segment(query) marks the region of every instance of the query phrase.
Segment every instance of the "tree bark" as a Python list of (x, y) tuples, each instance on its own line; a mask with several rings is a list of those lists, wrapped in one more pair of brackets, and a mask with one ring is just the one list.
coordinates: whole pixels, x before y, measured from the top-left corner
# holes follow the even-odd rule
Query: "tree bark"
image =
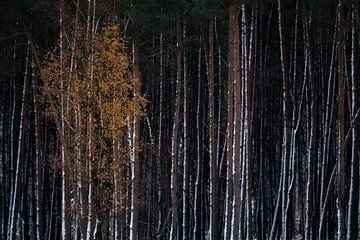
[(36, 217), (35, 230), (37, 239), (43, 239), (43, 223), (42, 219), (43, 213), (42, 201), (43, 191), (42, 193), (43, 187), (43, 181), (42, 183), (43, 175), (43, 165), (42, 161), (43, 157), (42, 154), (41, 139), (42, 139), (40, 126), (41, 120), (39, 101), (39, 93), (38, 88), (39, 84), (38, 82), (38, 78), (36, 74), (36, 70), (33, 62), (32, 67), (32, 78), (33, 100), (34, 117), (35, 149), (35, 199)]
[(14, 185), (12, 188), (13, 190), (11, 195), (11, 199), (9, 217), (8, 225), (7, 240), (11, 240), (15, 238), (14, 233), (15, 229), (15, 225), (17, 221), (17, 217), (16, 219), (18, 209), (17, 208), (19, 201), (18, 197), (19, 193), (21, 176), (22, 168), (21, 160), (25, 156), (21, 156), (23, 148), (24, 136), (24, 122), (26, 107), (26, 97), (28, 80), (29, 62), (30, 43), (28, 41), (26, 53), (25, 64), (24, 79), (23, 83), (22, 100), (20, 118), (19, 132), (18, 139), (18, 146), (16, 158), (15, 172), (14, 181)]
[[(131, 152), (132, 150), (131, 169), (131, 208), (130, 231), (130, 240), (136, 240), (139, 238), (138, 227), (138, 217), (139, 211), (138, 207), (139, 195), (139, 145), (140, 123), (138, 117), (134, 116), (132, 124), (133, 125), (132, 134), (132, 147)], [(133, 45), (133, 70), (134, 78), (140, 81), (141, 75), (140, 77), (139, 62), (139, 52), (138, 47), (136, 42), (134, 40)], [(140, 96), (140, 86), (135, 86), (134, 91), (134, 96)]]
[(200, 45), (198, 49), (198, 53), (197, 80), (197, 96), (196, 117), (197, 137), (196, 148), (197, 146), (196, 153), (197, 153), (196, 168), (195, 186), (194, 195), (194, 208), (193, 212), (194, 216), (193, 215), (194, 222), (193, 235), (192, 239), (195, 240), (199, 239), (201, 227), (201, 222), (202, 218), (200, 206), (201, 206), (201, 190), (202, 186), (201, 182), (202, 176), (202, 160), (201, 155), (202, 157), (201, 150), (202, 150), (201, 145), (201, 115), (200, 117), (201, 109), (201, 94), (202, 96), (201, 77), (202, 49), (202, 39), (200, 35), (199, 43)]
[(356, 33), (356, 22), (355, 17), (356, 11), (356, 7), (353, 2), (351, 13), (351, 112), (350, 118), (351, 120), (351, 134), (352, 138), (351, 149), (351, 164), (349, 194), (348, 204), (347, 221), (347, 238), (348, 240), (352, 239), (353, 234), (353, 228), (354, 194), (356, 181), (355, 164), (359, 157), (357, 151), (358, 121), (356, 121), (358, 108), (358, 84), (356, 66)]
[(177, 74), (176, 81), (175, 104), (175, 109), (174, 116), (171, 153), (171, 209), (172, 213), (170, 235), (170, 240), (176, 240), (178, 235), (178, 201), (177, 197), (178, 187), (177, 175), (178, 145), (178, 135), (180, 115), (180, 95), (182, 75), (182, 50), (181, 27), (181, 17), (179, 11), (176, 14), (176, 34), (177, 38), (176, 47), (176, 52)]
[(218, 213), (219, 208), (218, 185), (218, 178), (217, 155), (217, 143), (216, 132), (217, 128), (215, 112), (215, 92), (214, 69), (214, 50), (213, 46), (214, 34), (214, 18), (212, 17), (209, 23), (209, 47), (206, 54), (207, 54), (207, 72), (209, 84), (208, 83), (209, 99), (209, 133), (210, 131), (209, 140), (209, 147), (210, 185), (210, 190), (209, 194), (210, 202), (210, 208), (209, 235), (209, 239), (218, 239), (218, 221), (219, 217)]
[(337, 175), (337, 221), (338, 221), (337, 238), (339, 240), (345, 239), (345, 173), (345, 110), (345, 91), (344, 87), (345, 83), (344, 76), (344, 68), (345, 34), (345, 0), (339, 0), (339, 15), (338, 22), (339, 20), (338, 29), (338, 122), (337, 120), (338, 128), (337, 144), (338, 150), (337, 161), (338, 166)]
[(289, 157), (290, 138), (289, 137), (290, 122), (289, 109), (289, 67), (287, 43), (285, 36), (285, 28), (284, 24), (282, 4), (282, 0), (278, 0), (278, 7), (279, 29), (280, 46), (281, 58), (282, 80), (282, 89), (283, 87), (282, 96), (283, 94), (282, 102), (283, 138), (282, 147), (281, 174), (282, 188), (281, 193), (282, 199), (281, 203), (282, 207), (282, 213), (281, 217), (282, 221), (282, 228), (281, 235), (284, 240), (287, 239), (287, 218), (285, 208), (287, 200), (287, 177)]
[[(184, 120), (183, 121), (184, 134), (183, 136), (184, 140), (183, 159), (183, 189), (182, 194), (183, 202), (182, 211), (183, 209), (182, 220), (182, 236), (183, 240), (189, 239), (189, 233), (188, 229), (189, 219), (189, 208), (188, 204), (189, 198), (189, 91), (187, 74), (187, 55), (185, 51), (183, 53), (183, 92), (184, 100), (183, 98), (184, 103), (183, 116)], [(186, 25), (184, 22), (183, 27), (183, 39), (186, 39)]]
[(228, 62), (229, 66), (228, 81), (227, 85), (228, 89), (227, 102), (227, 127), (226, 131), (227, 151), (227, 174), (226, 183), (225, 214), (224, 237), (226, 240), (230, 239), (232, 229), (231, 219), (232, 221), (233, 191), (233, 163), (234, 135), (234, 89), (235, 55), (234, 51), (235, 45), (235, 31), (236, 33), (235, 25), (238, 20), (238, 15), (239, 3), (237, 0), (229, 7), (229, 45)]
[(316, 96), (316, 91), (315, 72), (314, 67), (313, 40), (314, 42), (312, 18), (310, 15), (306, 23), (307, 47), (307, 52), (309, 67), (309, 72), (310, 102), (310, 135), (308, 141), (308, 146), (307, 159), (308, 157), (307, 166), (307, 175), (306, 190), (305, 213), (305, 240), (312, 239), (312, 226), (313, 210), (312, 205), (313, 197), (313, 188), (314, 190), (313, 181), (313, 172), (312, 168), (315, 157), (315, 150), (316, 128), (316, 105), (317, 101)]
[[(65, 17), (65, 13), (64, 0), (59, 0), (59, 12), (60, 20), (59, 18), (60, 34), (60, 91), (61, 104), (60, 125), (61, 135), (63, 138), (65, 134), (64, 113), (64, 81), (63, 77), (64, 73), (64, 69), (65, 37), (65, 27), (64, 23)], [(65, 158), (64, 142), (61, 143), (61, 169), (62, 181), (61, 186), (62, 184), (61, 201), (61, 240), (66, 240), (67, 238), (66, 219), (67, 221), (66, 210), (67, 206), (66, 201), (66, 181)]]

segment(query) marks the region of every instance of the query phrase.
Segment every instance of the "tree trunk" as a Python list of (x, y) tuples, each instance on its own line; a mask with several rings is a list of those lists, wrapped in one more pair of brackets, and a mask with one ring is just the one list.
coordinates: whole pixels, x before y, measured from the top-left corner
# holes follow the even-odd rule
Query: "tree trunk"
[[(233, 174), (233, 195), (232, 213), (231, 234), (231, 238), (236, 240), (240, 238), (239, 234), (240, 220), (242, 215), (240, 210), (242, 205), (241, 198), (243, 188), (244, 178), (240, 177), (242, 171), (244, 170), (242, 166), (244, 162), (243, 161), (241, 146), (243, 139), (243, 129), (242, 123), (244, 106), (242, 102), (243, 97), (242, 92), (242, 81), (243, 79), (240, 75), (240, 31), (245, 32), (246, 19), (245, 14), (245, 6), (243, 3), (242, 8), (242, 25), (240, 30), (239, 17), (237, 13), (239, 5), (236, 7), (235, 11), (234, 19), (232, 19), (233, 28), (230, 30), (233, 32), (232, 47), (230, 51), (232, 51), (232, 59), (230, 64), (232, 65), (231, 71), (233, 82), (234, 107), (233, 132)], [(247, 58), (247, 50), (242, 54), (245, 59)], [(246, 43), (242, 41), (243, 49), (245, 49)]]
[(256, 25), (256, 5), (253, 3), (252, 10), (250, 36), (248, 64), (249, 65), (248, 70), (246, 81), (246, 108), (245, 113), (247, 133), (247, 138), (246, 142), (247, 146), (246, 148), (247, 154), (247, 158), (246, 195), (247, 221), (247, 232), (246, 239), (252, 239), (252, 208), (253, 210), (252, 202), (253, 192), (252, 188), (253, 168), (253, 145), (252, 141), (253, 111), (253, 87), (254, 83), (255, 53), (255, 49), (256, 45), (255, 41)]
[(353, 204), (355, 187), (354, 186), (356, 183), (355, 176), (355, 163), (358, 158), (356, 146), (357, 136), (357, 129), (358, 121), (356, 121), (356, 115), (358, 108), (358, 101), (357, 97), (358, 85), (356, 74), (356, 57), (355, 53), (357, 48), (356, 47), (356, 25), (355, 14), (356, 8), (353, 3), (351, 13), (351, 73), (351, 113), (350, 117), (351, 121), (351, 132), (352, 136), (351, 155), (351, 165), (350, 184), (348, 204), (347, 221), (347, 238), (348, 240), (352, 239), (353, 215), (354, 208)]
[[(189, 213), (189, 208), (188, 204), (189, 198), (189, 159), (188, 161), (189, 155), (189, 91), (187, 75), (187, 56), (185, 51), (183, 54), (183, 88), (184, 100), (183, 119), (184, 117), (183, 124), (184, 132), (183, 139), (184, 137), (183, 162), (183, 188), (182, 192), (183, 204), (182, 209), (183, 207), (182, 220), (182, 236), (183, 240), (189, 239), (189, 233), (188, 229), (189, 219), (188, 217)], [(186, 26), (184, 22), (183, 29), (183, 39), (186, 39)]]
[(312, 207), (313, 195), (313, 190), (314, 188), (313, 183), (312, 168), (316, 153), (315, 149), (316, 129), (316, 105), (317, 101), (315, 87), (316, 89), (315, 74), (314, 64), (313, 43), (314, 40), (313, 33), (312, 17), (310, 15), (307, 24), (306, 22), (307, 48), (307, 52), (309, 67), (309, 72), (310, 102), (310, 133), (308, 141), (308, 146), (307, 159), (308, 157), (307, 166), (307, 175), (306, 190), (305, 213), (305, 240), (312, 239), (312, 225), (313, 211)]
[[(132, 134), (132, 147), (131, 152), (132, 150), (131, 169), (131, 208), (130, 231), (130, 240), (138, 240), (138, 216), (139, 212), (138, 208), (139, 194), (139, 145), (140, 123), (138, 117), (134, 117), (132, 124), (133, 125)], [(141, 76), (140, 77), (139, 62), (139, 51), (137, 45), (134, 40), (133, 45), (133, 73), (135, 79), (140, 80)], [(140, 96), (140, 86), (135, 86), (134, 92), (134, 96)]]
[[(43, 185), (42, 181), (43, 177), (43, 170), (41, 140), (41, 131), (40, 127), (41, 119), (39, 101), (39, 95), (38, 88), (39, 84), (38, 82), (38, 78), (36, 74), (36, 70), (33, 66), (32, 71), (32, 77), (33, 99), (34, 118), (35, 148), (35, 198), (36, 218), (36, 222), (35, 226), (36, 230), (36, 235), (37, 239), (43, 239), (43, 225), (42, 218), (43, 214), (42, 199), (43, 194), (42, 189), (43, 191)], [(34, 66), (34, 62), (32, 65)]]
[(176, 52), (177, 74), (176, 81), (175, 104), (175, 109), (174, 116), (171, 153), (171, 209), (172, 213), (170, 235), (170, 240), (176, 240), (178, 235), (178, 201), (177, 197), (178, 183), (177, 179), (178, 141), (178, 136), (180, 112), (180, 96), (182, 73), (182, 50), (181, 27), (181, 19), (180, 14), (178, 11), (176, 14), (176, 34), (177, 38), (176, 47)]
[(11, 198), (8, 226), (7, 239), (10, 240), (15, 239), (14, 234), (15, 229), (15, 225), (17, 221), (16, 216), (18, 211), (17, 206), (19, 202), (18, 198), (20, 186), (19, 187), (21, 176), (21, 160), (23, 156), (21, 156), (22, 152), (21, 151), (23, 146), (24, 136), (24, 122), (26, 106), (26, 98), (28, 78), (29, 62), (29, 58), (30, 44), (28, 40), (27, 50), (26, 51), (25, 68), (23, 85), (22, 98), (21, 110), (20, 117), (20, 122), (18, 140), (18, 145), (15, 169), (14, 184), (12, 193)]
[(231, 235), (231, 222), (232, 216), (233, 194), (233, 160), (234, 138), (234, 88), (234, 79), (235, 65), (234, 60), (235, 56), (234, 51), (235, 31), (236, 33), (235, 25), (238, 20), (238, 14), (239, 4), (237, 0), (229, 7), (229, 52), (228, 56), (229, 70), (228, 82), (227, 111), (227, 127), (226, 131), (227, 151), (227, 174), (226, 183), (225, 214), (224, 237), (225, 240), (229, 240)]
[(194, 217), (193, 215), (194, 221), (193, 235), (192, 239), (195, 240), (199, 239), (201, 227), (201, 222), (202, 218), (201, 211), (201, 191), (202, 185), (201, 183), (202, 175), (201, 146), (201, 117), (200, 119), (201, 99), (202, 92), (201, 83), (201, 73), (202, 53), (201, 48), (202, 50), (202, 41), (201, 36), (199, 42), (200, 44), (198, 52), (198, 64), (197, 71), (198, 69), (197, 75), (198, 79), (197, 88), (197, 97), (196, 116), (197, 138), (197, 143), (196, 148), (197, 146), (196, 176), (195, 180), (194, 201)]
[[(63, 138), (65, 134), (64, 111), (64, 81), (63, 77), (64, 71), (64, 64), (65, 42), (65, 27), (64, 23), (65, 17), (65, 13), (64, 0), (59, 0), (59, 14), (60, 18), (59, 22), (60, 30), (60, 89), (61, 93), (60, 94), (61, 101), (60, 127), (61, 132), (60, 133)], [(64, 141), (61, 144), (61, 170), (62, 180), (61, 187), (62, 185), (61, 200), (61, 240), (66, 240), (67, 238), (66, 219), (67, 221), (66, 210), (67, 206), (66, 201), (66, 177), (65, 162), (65, 158)]]
[(209, 47), (206, 52), (207, 68), (207, 72), (209, 84), (208, 83), (209, 97), (209, 147), (210, 185), (210, 190), (209, 194), (210, 202), (210, 208), (209, 235), (209, 239), (218, 239), (218, 226), (219, 212), (218, 183), (217, 153), (217, 143), (216, 132), (217, 128), (215, 112), (215, 93), (214, 70), (214, 50), (213, 46), (214, 32), (214, 18), (211, 18), (209, 25)]
[(282, 239), (287, 240), (287, 230), (288, 226), (287, 219), (286, 208), (285, 208), (287, 200), (286, 201), (287, 193), (287, 178), (289, 154), (290, 139), (289, 138), (290, 128), (289, 105), (289, 73), (288, 50), (286, 44), (284, 24), (282, 4), (282, 0), (278, 0), (278, 8), (279, 28), (280, 46), (281, 58), (282, 78), (283, 92), (282, 105), (283, 135), (282, 150), (281, 173), (282, 188), (281, 193), (282, 199), (281, 203), (282, 209), (282, 229), (281, 233)]
[(163, 37), (163, 33), (161, 29), (159, 40), (160, 47), (159, 68), (159, 82), (160, 80), (159, 87), (159, 122), (158, 145), (158, 150), (157, 173), (157, 179), (158, 191), (157, 195), (158, 199), (158, 209), (159, 207), (158, 213), (159, 215), (157, 231), (159, 234), (162, 224), (165, 219), (166, 215), (163, 204), (164, 204), (164, 186), (165, 188), (164, 179), (164, 172), (163, 168), (164, 164), (163, 150), (164, 140), (164, 132), (163, 128), (164, 128), (163, 124), (164, 120), (164, 92), (163, 88), (164, 84), (164, 80), (163, 76), (164, 72), (164, 60)]
[(339, 4), (338, 45), (338, 123), (338, 135), (337, 144), (338, 150), (337, 160), (338, 164), (337, 181), (337, 218), (338, 224), (337, 235), (337, 239), (341, 240), (345, 239), (345, 176), (345, 134), (344, 136), (345, 128), (345, 98), (344, 87), (345, 83), (344, 78), (344, 62), (345, 40), (345, 0), (339, 0)]

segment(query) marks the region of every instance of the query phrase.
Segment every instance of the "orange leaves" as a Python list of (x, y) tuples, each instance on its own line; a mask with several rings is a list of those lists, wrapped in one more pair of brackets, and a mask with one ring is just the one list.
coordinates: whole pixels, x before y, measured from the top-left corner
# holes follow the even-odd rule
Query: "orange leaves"
[[(126, 117), (133, 115), (142, 116), (141, 105), (145, 100), (140, 96), (134, 96), (133, 91), (136, 86), (139, 86), (139, 80), (133, 78), (130, 69), (130, 61), (125, 49), (125, 41), (121, 38), (119, 30), (117, 26), (108, 24), (103, 27), (100, 32), (95, 34), (86, 42), (86, 32), (85, 28), (80, 27), (74, 32), (72, 45), (64, 55), (63, 89), (61, 89), (60, 78), (60, 56), (57, 48), (55, 48), (44, 57), (44, 70), (45, 82), (43, 90), (55, 99), (55, 106), (59, 106), (60, 96), (62, 94), (66, 102), (67, 110), (65, 114), (71, 126), (75, 124), (76, 117), (79, 112), (83, 115), (82, 119), (85, 120), (91, 111), (94, 116), (100, 116), (103, 126), (110, 135), (114, 136), (113, 132), (117, 132), (126, 125)], [(58, 116), (58, 109), (48, 109), (53, 118)]]
[[(85, 27), (77, 27), (69, 38), (67, 50), (63, 54), (63, 65), (61, 69), (60, 53), (57, 46), (45, 56), (43, 61), (44, 67), (43, 75), (44, 79), (43, 95), (53, 99), (53, 104), (48, 104), (48, 116), (55, 119), (60, 117), (63, 105), (63, 115), (65, 120), (64, 133), (64, 138), (70, 152), (68, 156), (72, 159), (66, 159), (68, 169), (77, 169), (78, 174), (82, 174), (82, 179), (86, 180), (89, 175), (88, 168), (90, 164), (94, 174), (92, 178), (96, 179), (97, 186), (94, 190), (106, 195), (111, 188), (105, 187), (111, 180), (114, 174), (120, 172), (121, 167), (128, 156), (126, 136), (127, 118), (143, 115), (142, 106), (145, 102), (145, 98), (133, 95), (135, 87), (139, 88), (140, 81), (132, 77), (130, 61), (126, 51), (125, 41), (121, 38), (118, 26), (108, 24), (101, 28), (98, 33), (88, 36)], [(64, 70), (60, 75), (60, 69)]]

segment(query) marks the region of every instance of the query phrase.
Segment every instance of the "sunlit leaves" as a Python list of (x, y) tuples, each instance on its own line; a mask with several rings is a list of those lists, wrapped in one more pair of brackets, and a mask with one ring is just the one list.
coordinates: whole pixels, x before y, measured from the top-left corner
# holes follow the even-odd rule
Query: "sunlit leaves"
[(125, 41), (121, 38), (119, 28), (115, 25), (105, 25), (96, 33), (86, 33), (86, 27), (77, 27), (69, 38), (66, 50), (63, 54), (63, 62), (60, 61), (59, 47), (56, 47), (45, 56), (43, 61), (44, 67), (43, 73), (44, 79), (43, 96), (47, 106), (47, 113), (50, 118), (59, 119), (63, 114), (65, 125), (64, 130), (65, 134), (64, 141), (69, 151), (68, 155), (72, 159), (67, 159), (67, 166), (71, 169), (77, 169), (78, 173), (73, 175), (81, 174), (83, 182), (89, 180), (90, 173), (88, 169), (89, 163), (93, 166), (91, 171), (95, 197), (110, 198), (113, 193), (113, 176), (120, 172), (128, 156), (127, 125), (130, 118), (143, 116), (142, 106), (145, 101), (142, 96), (134, 95), (134, 89), (140, 85), (139, 79), (134, 78), (131, 71), (130, 58), (127, 53)]

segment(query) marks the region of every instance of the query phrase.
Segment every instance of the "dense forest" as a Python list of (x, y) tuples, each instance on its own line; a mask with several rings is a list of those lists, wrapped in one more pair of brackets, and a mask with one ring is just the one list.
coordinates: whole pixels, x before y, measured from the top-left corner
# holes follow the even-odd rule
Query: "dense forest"
[(360, 239), (360, 14), (360, 2), (355, 0), (88, 0), (13, 0), (0, 3), (0, 239), (60, 240), (120, 239), (223, 240), (256, 239)]

